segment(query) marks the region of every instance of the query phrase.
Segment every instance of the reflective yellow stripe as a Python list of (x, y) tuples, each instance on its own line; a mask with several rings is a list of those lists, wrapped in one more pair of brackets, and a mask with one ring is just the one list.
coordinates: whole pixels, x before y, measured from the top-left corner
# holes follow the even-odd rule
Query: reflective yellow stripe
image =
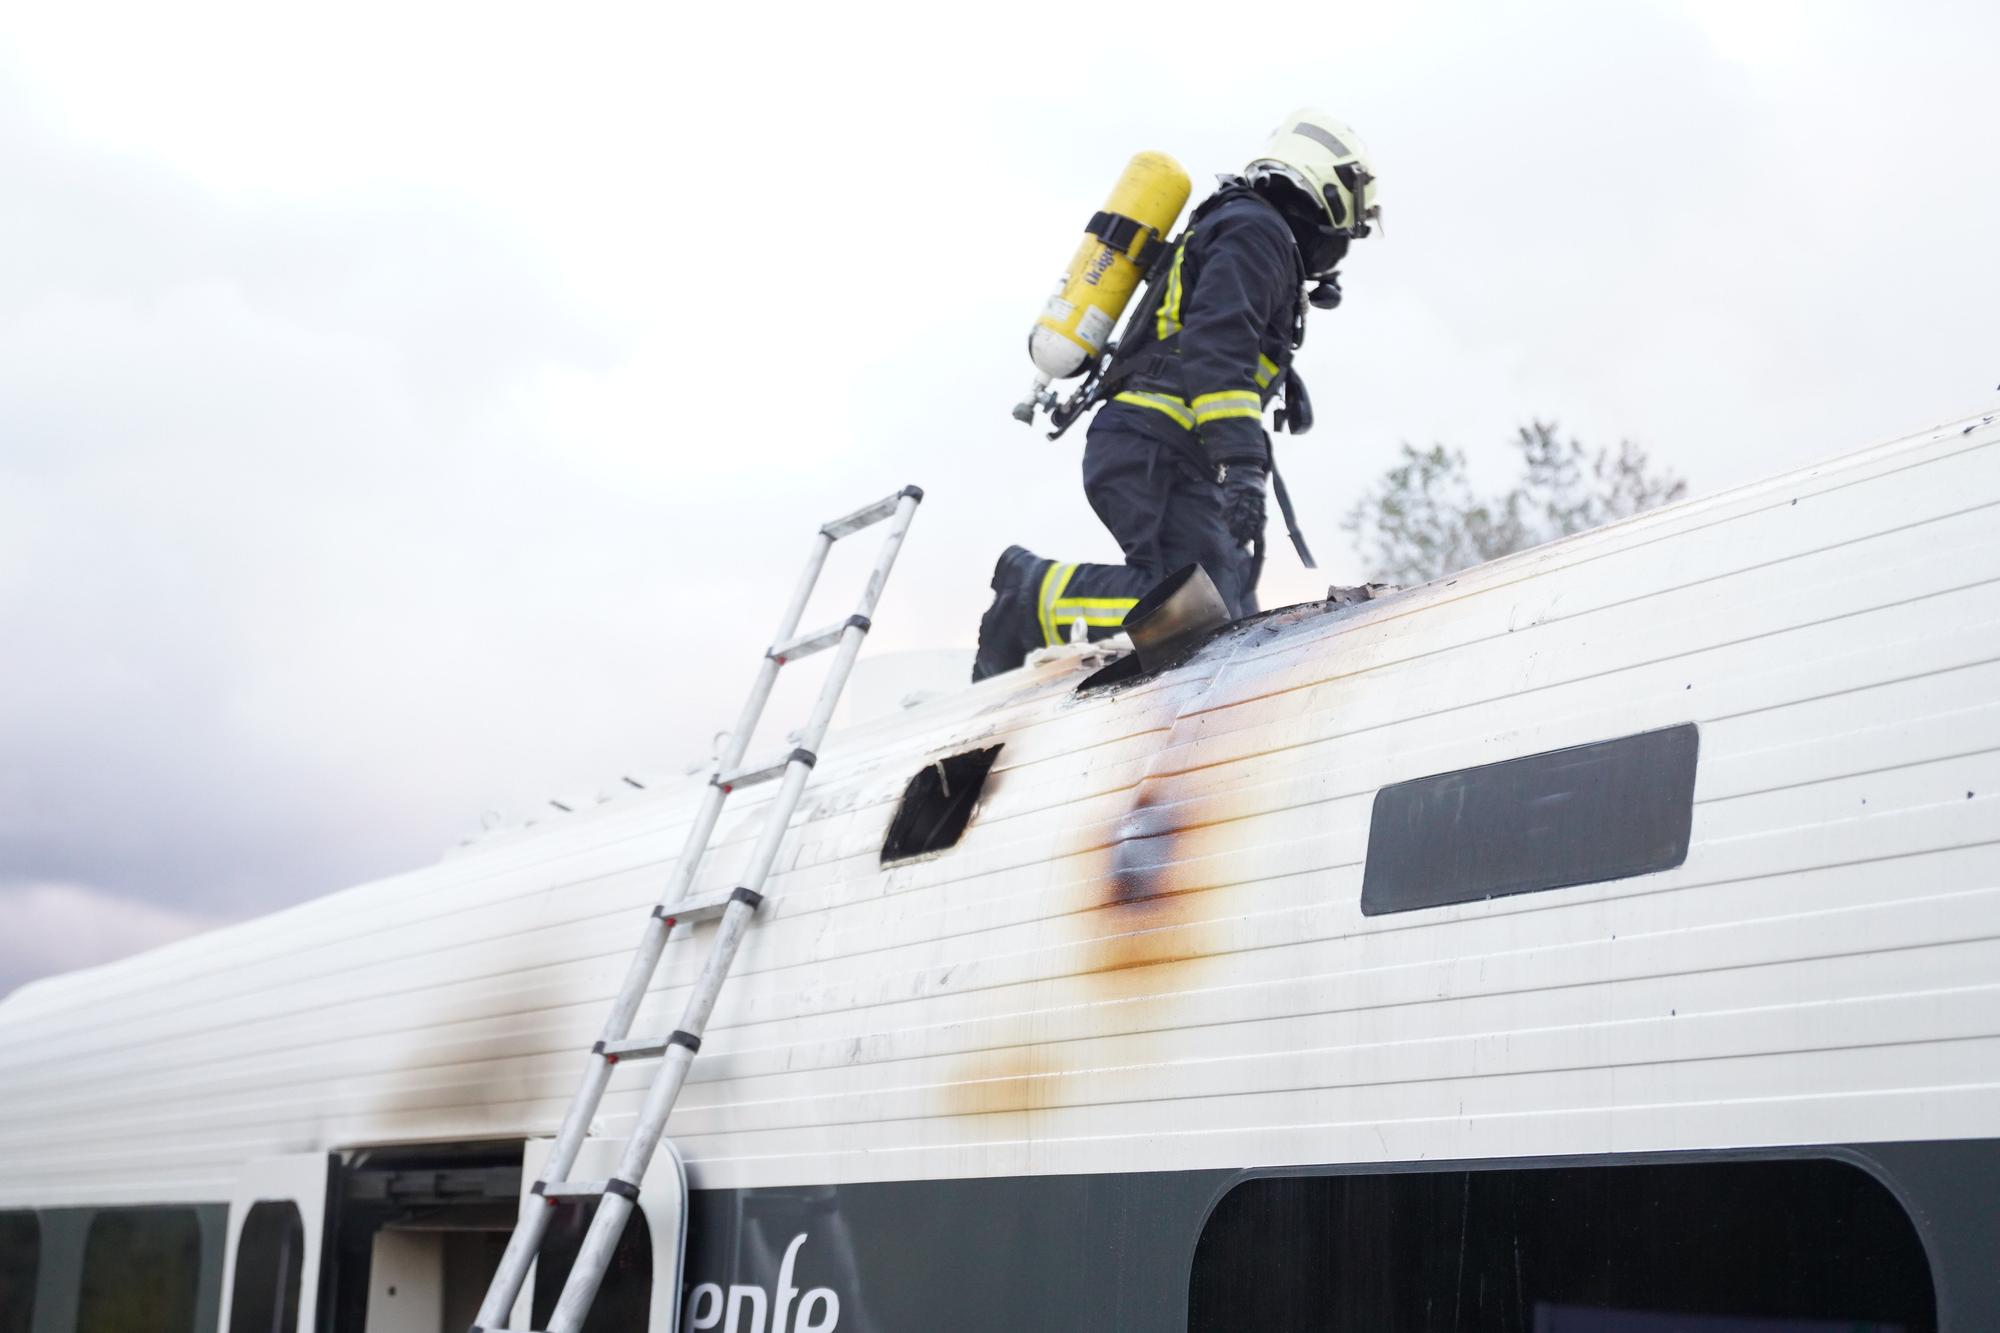
[[(1122, 625), (1125, 617), (1137, 603), (1137, 598), (1097, 598), (1079, 597), (1060, 599), (1053, 604), (1048, 619), (1053, 632), (1066, 638), (1067, 627), (1080, 619), (1089, 627), (1117, 627)], [(1047, 641), (1054, 643), (1057, 639), (1052, 637)]]
[(1233, 418), (1261, 419), (1262, 409), (1261, 400), (1254, 390), (1232, 390), (1201, 395), (1192, 400), (1193, 417), (1198, 424)]
[(1136, 599), (1127, 599), (1114, 609), (1092, 611), (1081, 608), (1070, 602), (1059, 603), (1053, 613), (1053, 619), (1059, 630), (1076, 620), (1082, 619), (1089, 627), (1114, 627), (1122, 625), (1126, 616), (1136, 603)]
[(1234, 418), (1262, 419), (1262, 404), (1258, 394), (1250, 389), (1218, 392), (1197, 397), (1192, 404), (1174, 396), (1144, 391), (1126, 391), (1115, 395), (1114, 401), (1147, 407), (1164, 414), (1186, 430), (1213, 421)]
[(1260, 389), (1268, 387), (1278, 374), (1279, 368), (1269, 357), (1260, 354), (1256, 382)]
[(1045, 572), (1038, 598), (1038, 617), (1045, 644), (1053, 646), (1059, 643), (1054, 615), (1054, 608), (1075, 572), (1076, 564), (1054, 564)]
[(1176, 250), (1168, 276), (1166, 293), (1156, 319), (1156, 338), (1163, 342), (1182, 328), (1180, 316), (1182, 293), (1182, 261), (1186, 248), (1185, 236)]
[(1076, 620), (1082, 620), (1087, 627), (1118, 627), (1136, 603), (1137, 598), (1091, 597), (1065, 597), (1064, 593), (1077, 567), (1074, 563), (1053, 566), (1045, 574), (1038, 600), (1038, 616), (1044, 644), (1052, 647), (1066, 642), (1069, 628)]
[(1169, 395), (1139, 391), (1126, 391), (1116, 395), (1113, 401), (1124, 402), (1147, 407), (1165, 414), (1184, 429), (1193, 429), (1194, 420), (1185, 401)]

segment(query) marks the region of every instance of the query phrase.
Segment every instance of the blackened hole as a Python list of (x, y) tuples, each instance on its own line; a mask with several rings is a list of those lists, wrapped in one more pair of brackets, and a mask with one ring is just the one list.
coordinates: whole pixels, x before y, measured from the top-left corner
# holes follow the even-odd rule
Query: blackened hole
[(998, 745), (932, 761), (910, 779), (887, 831), (881, 855), (881, 864), (887, 865), (951, 847), (961, 838), (977, 805), (987, 777), (1002, 747)]
[(1128, 652), (1100, 668), (1080, 682), (1075, 691), (1076, 695), (1084, 695), (1097, 690), (1128, 683), (1140, 679), (1146, 674), (1136, 652)]

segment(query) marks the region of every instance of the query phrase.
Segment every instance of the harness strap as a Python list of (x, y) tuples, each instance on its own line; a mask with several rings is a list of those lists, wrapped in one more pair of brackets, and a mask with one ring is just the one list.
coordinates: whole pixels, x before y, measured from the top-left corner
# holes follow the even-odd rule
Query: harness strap
[(1298, 524), (1294, 506), (1287, 487), (1275, 463), (1275, 450), (1271, 454), (1271, 475), (1275, 496), (1290, 539), (1304, 567), (1308, 569), (1316, 569), (1317, 565), (1311, 554)]
[[(1144, 272), (1161, 251), (1163, 241), (1157, 230), (1127, 215), (1100, 210), (1092, 215), (1085, 228), (1086, 233), (1094, 236), (1107, 245), (1124, 254)], [(1143, 241), (1135, 252), (1133, 243), (1143, 237)]]

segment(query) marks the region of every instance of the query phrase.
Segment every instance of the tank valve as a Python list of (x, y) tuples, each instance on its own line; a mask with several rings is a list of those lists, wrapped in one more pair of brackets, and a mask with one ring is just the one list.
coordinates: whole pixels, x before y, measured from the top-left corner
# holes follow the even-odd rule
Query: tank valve
[(1037, 407), (1051, 411), (1058, 401), (1056, 396), (1050, 388), (1050, 376), (1038, 373), (1031, 389), (1021, 402), (1017, 403), (1012, 410), (1013, 418), (1025, 424), (1032, 424)]

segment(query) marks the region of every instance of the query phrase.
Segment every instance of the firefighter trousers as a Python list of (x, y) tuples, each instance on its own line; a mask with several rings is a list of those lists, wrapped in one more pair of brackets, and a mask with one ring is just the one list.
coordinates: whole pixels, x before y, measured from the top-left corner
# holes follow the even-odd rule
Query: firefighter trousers
[(1057, 563), (1043, 573), (1035, 598), (1040, 643), (1066, 642), (1073, 622), (1083, 620), (1092, 638), (1106, 637), (1116, 629), (1138, 598), (1166, 575), (1189, 563), (1203, 566), (1235, 618), (1253, 613), (1259, 561), (1231, 537), (1223, 521), (1222, 488), (1192, 456), (1193, 450), (1165, 443), (1127, 416), (1147, 409), (1115, 404), (1103, 409), (1090, 427), (1082, 465), (1085, 494), (1095, 512), (1122, 547), (1125, 564)]

